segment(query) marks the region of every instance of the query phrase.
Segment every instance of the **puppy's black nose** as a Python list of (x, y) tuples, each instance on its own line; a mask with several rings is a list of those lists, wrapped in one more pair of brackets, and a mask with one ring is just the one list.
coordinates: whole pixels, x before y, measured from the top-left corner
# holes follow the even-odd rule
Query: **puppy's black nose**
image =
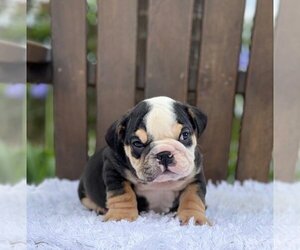
[(163, 151), (159, 153), (156, 156), (159, 161), (159, 163), (166, 167), (172, 163), (173, 163), (174, 158), (170, 151)]

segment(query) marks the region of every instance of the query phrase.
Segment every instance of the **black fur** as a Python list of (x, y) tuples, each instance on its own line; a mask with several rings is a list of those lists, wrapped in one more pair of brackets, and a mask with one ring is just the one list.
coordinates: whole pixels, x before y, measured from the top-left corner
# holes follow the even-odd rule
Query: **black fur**
[(189, 105), (183, 104), (179, 102), (175, 102), (174, 105), (174, 110), (177, 116), (177, 118), (178, 122), (182, 124), (189, 125), (188, 127), (193, 129), (196, 132), (198, 139), (205, 129), (207, 125), (207, 116), (201, 111), (197, 108)]
[(137, 207), (139, 212), (145, 212), (146, 210), (146, 213), (149, 209), (149, 204), (146, 198), (142, 196), (137, 196), (137, 201), (138, 207)]

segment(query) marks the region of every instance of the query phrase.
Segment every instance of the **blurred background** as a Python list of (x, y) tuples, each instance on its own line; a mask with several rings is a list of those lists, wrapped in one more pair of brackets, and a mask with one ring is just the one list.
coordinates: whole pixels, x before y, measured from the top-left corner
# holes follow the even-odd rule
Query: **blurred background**
[[(24, 22), (26, 15), (26, 0), (0, 0), (0, 196), (1, 200), (0, 205), (1, 222), (0, 225), (0, 249), (9, 249), (7, 248), (23, 249), (26, 242), (26, 221), (27, 207), (26, 192), (27, 188), (25, 178), (26, 180), (26, 84), (26, 44), (26, 22)], [(10, 189), (9, 184), (15, 184), (14, 190)], [(12, 241), (7, 239), (13, 239)]]
[[(53, 106), (52, 101), (53, 95), (52, 90), (52, 86), (42, 83), (35, 85), (28, 85), (27, 92), (27, 179), (28, 183), (39, 183), (45, 178), (54, 176), (55, 169), (53, 139)], [(31, 0), (27, 2), (27, 39), (39, 42), (50, 46), (51, 42), (50, 25), (49, 0)], [(247, 0), (246, 5), (244, 21), (243, 42), (240, 56), (239, 71), (246, 71), (248, 66), (249, 56), (249, 48), (251, 40), (251, 32), (256, 4), (256, 0)], [(235, 116), (232, 133), (232, 139), (230, 152), (228, 181), (234, 181), (234, 170), (236, 166), (238, 145), (238, 136), (243, 108), (243, 97), (237, 94), (234, 114)], [(87, 19), (88, 26), (87, 55), (87, 60), (94, 64), (96, 60), (96, 46), (97, 0), (88, 0)], [(88, 118), (89, 138), (89, 155), (93, 154), (95, 147), (95, 100), (94, 89), (88, 88), (88, 104), (89, 114)], [(278, 1), (276, 1), (276, 7), (273, 13), (277, 13), (278, 5)], [(15, 88), (20, 88), (17, 84)], [(269, 177), (272, 178), (272, 172)]]
[[(0, 123), (0, 183), (15, 183), (26, 178), (26, 92), (26, 84), (26, 72), (26, 24), (24, 21), (26, 17), (26, 0), (9, 0), (11, 1), (0, 0), (0, 62), (1, 66), (7, 62), (9, 62), (9, 67), (1, 67), (0, 72), (0, 112), (1, 116)], [(10, 49), (10, 44), (16, 44), (19, 49)]]
[[(26, 118), (27, 142), (27, 183), (39, 183), (47, 177), (54, 177), (55, 172), (55, 168), (53, 134), (53, 99), (52, 86), (42, 82), (38, 84), (32, 84), (28, 83), (26, 88), (24, 84), (20, 83), (5, 85), (0, 85), (0, 102), (5, 102), (7, 103), (0, 103), (1, 114), (11, 106), (8, 102), (23, 102), (26, 98), (26, 108), (27, 114)], [(28, 0), (26, 4), (25, 0), (3, 1), (0, 7), (0, 32), (9, 40), (13, 39), (25, 44), (24, 37), (20, 31), (24, 25), (24, 19), (18, 19), (18, 10), (23, 8), (17, 6), (23, 6), (27, 4), (27, 39), (38, 42), (50, 47), (51, 43), (51, 36), (49, 2), (48, 0)], [(251, 33), (256, 4), (256, 0), (247, 0), (245, 9), (242, 45), (239, 64), (239, 70), (246, 72), (247, 70), (249, 58), (249, 48), (251, 41)], [(234, 178), (233, 174), (236, 167), (238, 144), (238, 136), (243, 110), (243, 95), (236, 95), (235, 104), (233, 129), (232, 130), (232, 140), (230, 150), (228, 181), (232, 182)], [(15, 176), (14, 180), (18, 180), (24, 173), (18, 169), (18, 161), (19, 157), (13, 157), (22, 151), (17, 147), (13, 147), (9, 149), (5, 149), (0, 139), (0, 164), (3, 168), (3, 173), (0, 177), (5, 180), (11, 175)], [(97, 12), (97, 0), (87, 0), (88, 46), (87, 60), (92, 63), (96, 63), (96, 34)], [(93, 154), (95, 147), (95, 98), (94, 89), (88, 88), (88, 117), (89, 139), (89, 155)], [(6, 135), (13, 133), (9, 130), (15, 131), (12, 126), (0, 126), (0, 135)], [(279, 0), (274, 0), (274, 21), (278, 12)], [(14, 136), (10, 136), (9, 143), (14, 144)], [(270, 179), (274, 178), (272, 170), (270, 173)], [(15, 159), (16, 162), (8, 162), (8, 159)], [(13, 22), (13, 29), (9, 28)]]
[[(53, 136), (53, 94), (52, 86), (44, 83), (34, 84), (29, 83), (27, 89), (27, 178), (27, 183), (38, 183), (48, 177), (54, 177), (55, 171), (55, 166)], [(51, 29), (50, 24), (49, 1), (45, 0), (31, 0), (27, 2), (27, 39), (33, 41), (41, 43), (50, 46), (51, 42)], [(96, 44), (97, 0), (88, 0), (87, 18), (88, 30), (87, 55), (87, 60), (92, 63), (96, 63)], [(95, 124), (96, 116), (94, 107), (96, 102), (94, 89), (88, 88), (88, 103), (89, 151), (89, 156), (94, 152), (96, 139), (95, 130)]]

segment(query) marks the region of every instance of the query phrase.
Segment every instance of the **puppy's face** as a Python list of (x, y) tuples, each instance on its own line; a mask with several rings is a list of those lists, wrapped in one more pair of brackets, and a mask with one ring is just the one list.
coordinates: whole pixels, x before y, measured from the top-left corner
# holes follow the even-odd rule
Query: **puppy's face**
[(167, 97), (155, 97), (144, 101), (140, 103), (124, 116), (121, 120), (116, 122), (109, 130), (106, 137), (107, 143), (113, 150), (119, 154), (124, 154), (131, 165), (131, 170), (136, 177), (144, 182), (158, 182), (175, 181), (191, 175), (195, 169), (195, 150), (197, 143), (197, 139), (206, 127), (206, 116), (194, 107), (185, 105)]

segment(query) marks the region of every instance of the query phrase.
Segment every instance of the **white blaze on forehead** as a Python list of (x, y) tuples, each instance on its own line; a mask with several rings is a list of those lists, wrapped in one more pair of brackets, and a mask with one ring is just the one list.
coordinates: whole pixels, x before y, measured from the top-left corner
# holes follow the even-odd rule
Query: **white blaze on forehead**
[(145, 122), (146, 128), (148, 133), (154, 137), (154, 140), (157, 140), (167, 138), (172, 138), (175, 136), (172, 127), (177, 124), (176, 117), (173, 106), (175, 101), (168, 97), (156, 97), (145, 100), (150, 107), (150, 111), (145, 117)]

